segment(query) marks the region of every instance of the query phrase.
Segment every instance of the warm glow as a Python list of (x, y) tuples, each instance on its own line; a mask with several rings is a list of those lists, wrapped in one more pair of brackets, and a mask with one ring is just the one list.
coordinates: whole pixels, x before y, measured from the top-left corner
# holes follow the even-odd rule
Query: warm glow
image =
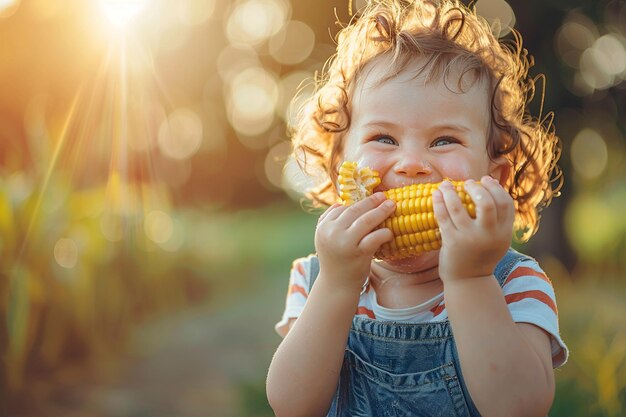
[(117, 26), (124, 26), (144, 9), (147, 0), (99, 0), (101, 8), (109, 20)]
[(0, 0), (0, 18), (5, 18), (9, 17), (14, 14), (17, 10), (20, 4), (20, 0)]

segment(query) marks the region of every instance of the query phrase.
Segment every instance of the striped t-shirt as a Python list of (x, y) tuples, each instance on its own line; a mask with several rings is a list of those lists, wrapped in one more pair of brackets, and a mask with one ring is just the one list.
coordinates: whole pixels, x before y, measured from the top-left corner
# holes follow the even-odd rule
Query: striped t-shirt
[[(551, 337), (553, 367), (559, 367), (567, 361), (568, 349), (560, 337), (558, 326), (558, 312), (552, 283), (534, 259), (522, 259), (512, 268), (502, 287), (505, 300), (514, 322), (531, 323), (545, 330)], [(443, 292), (419, 305), (400, 309), (386, 308), (378, 304), (375, 290), (369, 284), (360, 297), (355, 314), (377, 320), (404, 323), (424, 323), (444, 321), (448, 319)], [(296, 259), (292, 265), (285, 309), (281, 320), (275, 326), (276, 331), (282, 336), (286, 335), (289, 319), (298, 317), (302, 311), (307, 299), (311, 281), (308, 275), (313, 254), (308, 257)]]

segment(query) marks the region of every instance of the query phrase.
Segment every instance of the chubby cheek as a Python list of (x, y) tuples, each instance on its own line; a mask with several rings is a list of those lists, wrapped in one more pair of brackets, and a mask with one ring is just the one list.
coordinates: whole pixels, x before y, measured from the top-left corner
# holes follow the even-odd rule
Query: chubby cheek
[(383, 160), (376, 148), (372, 148), (370, 142), (362, 142), (360, 138), (366, 134), (357, 131), (355, 132), (348, 132), (344, 139), (344, 145), (341, 157), (342, 162), (345, 161), (350, 161), (357, 162), (358, 166), (362, 168), (365, 167), (376, 169), (377, 168), (373, 165), (380, 166)]
[(442, 179), (449, 178), (453, 180), (465, 180), (470, 179), (479, 180), (484, 175), (488, 175), (488, 166), (486, 161), (469, 161), (465, 160), (461, 161), (452, 159), (440, 161), (438, 168)]
[(464, 180), (470, 178), (472, 174), (470, 167), (466, 164), (460, 163), (456, 162), (456, 163), (449, 162), (444, 164), (440, 167), (442, 179), (447, 178), (454, 180)]

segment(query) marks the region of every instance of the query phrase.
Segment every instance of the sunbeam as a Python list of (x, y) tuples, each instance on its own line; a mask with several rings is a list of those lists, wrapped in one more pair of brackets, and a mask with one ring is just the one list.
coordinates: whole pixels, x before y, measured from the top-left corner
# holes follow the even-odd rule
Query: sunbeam
[(125, 28), (133, 18), (134, 18), (146, 7), (147, 0), (99, 0), (100, 7), (107, 18), (113, 25), (119, 28)]

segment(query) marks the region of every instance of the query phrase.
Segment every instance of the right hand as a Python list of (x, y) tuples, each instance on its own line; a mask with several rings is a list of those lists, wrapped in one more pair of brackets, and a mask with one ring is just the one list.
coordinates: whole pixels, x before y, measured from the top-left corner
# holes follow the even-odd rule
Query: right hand
[(387, 228), (376, 228), (395, 211), (395, 203), (391, 200), (387, 200), (383, 192), (378, 192), (350, 206), (335, 204), (328, 208), (320, 217), (317, 224), (315, 236), (315, 246), (320, 265), (320, 276), (333, 277), (336, 285), (360, 290), (370, 270), (370, 263), (375, 253), (383, 243), (390, 241), (393, 237), (392, 231)]

